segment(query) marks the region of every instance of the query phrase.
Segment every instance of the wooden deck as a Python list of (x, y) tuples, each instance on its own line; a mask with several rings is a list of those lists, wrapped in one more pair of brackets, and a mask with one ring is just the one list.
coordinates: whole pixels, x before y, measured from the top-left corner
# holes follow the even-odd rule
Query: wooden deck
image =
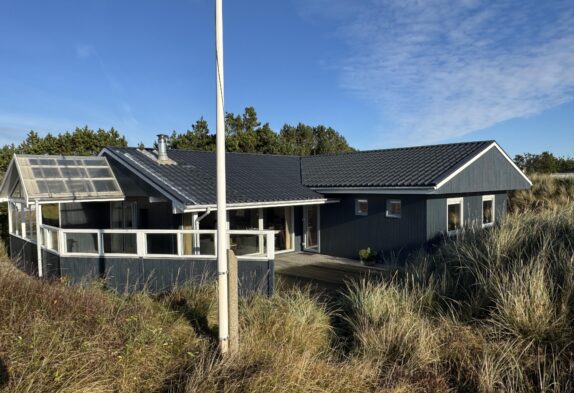
[(320, 254), (301, 252), (295, 252), (291, 253), (281, 254), (275, 256), (275, 271), (278, 276), (280, 281), (285, 281), (291, 284), (295, 282), (306, 284), (315, 284), (326, 289), (338, 289), (345, 285), (345, 282), (365, 278), (371, 278), (378, 279), (391, 276), (398, 269), (394, 268), (371, 267), (362, 265), (359, 261)]

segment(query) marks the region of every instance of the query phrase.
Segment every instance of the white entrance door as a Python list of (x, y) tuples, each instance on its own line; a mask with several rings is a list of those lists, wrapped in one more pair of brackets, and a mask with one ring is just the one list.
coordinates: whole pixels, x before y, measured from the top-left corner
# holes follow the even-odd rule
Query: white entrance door
[(320, 220), (319, 215), (319, 206), (304, 206), (304, 251), (319, 252), (319, 224)]

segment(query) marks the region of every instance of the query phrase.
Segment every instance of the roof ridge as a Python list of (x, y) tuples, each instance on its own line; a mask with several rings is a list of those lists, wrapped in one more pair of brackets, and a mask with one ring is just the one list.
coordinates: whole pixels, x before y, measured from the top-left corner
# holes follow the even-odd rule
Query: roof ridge
[(374, 153), (392, 151), (407, 150), (427, 148), (442, 147), (460, 145), (484, 144), (486, 143), (490, 144), (496, 142), (495, 140), (476, 140), (478, 141), (458, 142), (437, 144), (427, 145), (420, 145), (399, 147), (378, 149), (366, 150), (362, 150), (347, 152), (333, 153), (317, 154), (319, 155), (300, 156), (303, 158), (307, 158), (344, 155), (350, 155), (368, 153)]
[[(290, 157), (303, 159), (316, 157), (337, 156), (371, 153), (406, 150), (453, 146), (458, 145), (487, 144), (495, 143), (497, 140), (476, 140), (474, 141), (446, 143), (442, 143), (427, 145), (419, 145), (388, 148), (367, 150), (360, 150), (347, 152), (329, 153), (303, 156), (305, 155), (280, 154), (276, 153), (271, 154), (267, 153), (247, 152), (226, 152), (227, 154), (240, 155), (263, 156), (286, 157)], [(176, 151), (198, 153), (206, 153), (215, 154), (215, 151), (187, 149), (168, 149), (168, 151)], [(137, 147), (129, 147), (112, 147), (115, 148), (133, 150), (141, 150)], [(145, 148), (145, 150), (153, 150), (153, 148)]]
[[(302, 157), (298, 155), (274, 153), (272, 154), (267, 153), (247, 152), (226, 152), (226, 154), (241, 155), (265, 156), (289, 157), (299, 158)], [(195, 153), (206, 153), (215, 154), (215, 151), (204, 150), (184, 149), (168, 149), (168, 151), (190, 152)], [(140, 149), (137, 147), (122, 147), (125, 149), (129, 149), (131, 150), (136, 149)], [(153, 150), (153, 148), (145, 148), (145, 150)]]

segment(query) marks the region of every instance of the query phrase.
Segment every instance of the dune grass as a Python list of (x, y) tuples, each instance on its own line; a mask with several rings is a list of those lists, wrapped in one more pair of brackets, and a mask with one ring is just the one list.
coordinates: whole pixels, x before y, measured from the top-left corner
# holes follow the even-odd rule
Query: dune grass
[(510, 193), (510, 210), (514, 212), (519, 212), (527, 210), (535, 210), (552, 209), (558, 206), (564, 206), (574, 202), (574, 177), (553, 177), (548, 175), (538, 174), (534, 174), (529, 176), (534, 185), (528, 190), (518, 190)]
[[(468, 229), (457, 239), (446, 239), (432, 254), (420, 253), (410, 256), (405, 273), (386, 281), (366, 280), (351, 283), (329, 302), (305, 288), (280, 289), (273, 297), (254, 296), (240, 301), (241, 344), (239, 353), (222, 359), (217, 353), (216, 288), (213, 284), (180, 287), (160, 296), (148, 294), (125, 296), (104, 290), (97, 285), (77, 287), (39, 281), (14, 269), (3, 256), (0, 262), (0, 392), (230, 392), (565, 392), (574, 391), (574, 205), (566, 195), (573, 195), (574, 183), (558, 192), (553, 179), (540, 178), (531, 192), (513, 196), (513, 211), (501, 225), (485, 230)], [(545, 203), (533, 203), (530, 198), (541, 198)]]

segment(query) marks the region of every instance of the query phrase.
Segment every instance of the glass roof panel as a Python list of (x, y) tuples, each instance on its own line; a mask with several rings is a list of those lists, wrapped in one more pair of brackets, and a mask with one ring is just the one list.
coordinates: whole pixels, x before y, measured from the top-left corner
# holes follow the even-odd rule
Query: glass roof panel
[(15, 156), (21, 178), (29, 200), (37, 200), (41, 201), (52, 200), (93, 200), (120, 199), (124, 197), (123, 193), (105, 157), (21, 156)]

